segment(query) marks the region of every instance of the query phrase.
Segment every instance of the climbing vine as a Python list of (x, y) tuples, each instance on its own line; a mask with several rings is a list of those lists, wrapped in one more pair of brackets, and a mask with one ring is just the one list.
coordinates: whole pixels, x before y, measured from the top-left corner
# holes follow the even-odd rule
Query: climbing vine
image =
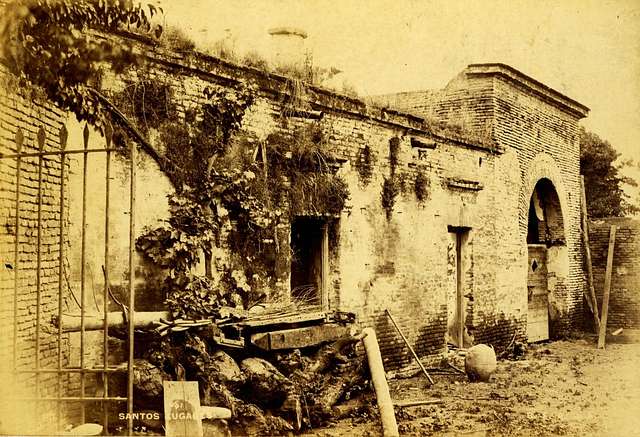
[(414, 192), (418, 201), (422, 202), (428, 199), (429, 195), (430, 181), (423, 171), (419, 170), (416, 174), (414, 184)]
[[(313, 123), (297, 130), (273, 133), (261, 141), (251, 135), (240, 131), (244, 115), (255, 99), (255, 89), (246, 83), (234, 88), (208, 88), (204, 90), (205, 103), (188, 116), (195, 121), (189, 124), (167, 120), (158, 127), (159, 137), (167, 156), (175, 162), (177, 170), (172, 176), (177, 188), (176, 193), (170, 197), (170, 218), (164, 226), (149, 230), (137, 240), (137, 248), (157, 265), (168, 270), (165, 286), (166, 303), (176, 317), (204, 317), (212, 315), (221, 305), (248, 307), (261, 300), (276, 281), (276, 263), (281, 244), (289, 244), (277, 231), (288, 225), (293, 216), (300, 214), (320, 215), (340, 213), (349, 195), (346, 182), (334, 174), (334, 160), (327, 151), (328, 147), (320, 123)], [(200, 262), (205, 262), (205, 276), (194, 275), (193, 269)], [(232, 258), (223, 260), (214, 256), (222, 250), (229, 250)]]
[(358, 156), (355, 165), (359, 177), (359, 181), (366, 187), (370, 181), (373, 175), (373, 158), (371, 149), (369, 145), (365, 145), (365, 147), (359, 150)]
[(382, 206), (386, 214), (387, 220), (390, 220), (392, 215), (394, 205), (395, 205), (396, 198), (400, 192), (400, 188), (398, 183), (395, 177), (392, 176), (388, 178), (385, 177), (382, 186), (381, 200)]
[(405, 189), (405, 182), (404, 175), (397, 175), (397, 168), (399, 160), (398, 156), (400, 148), (400, 139), (397, 137), (392, 137), (389, 141), (389, 152), (390, 174), (389, 178), (385, 177), (382, 185), (381, 200), (382, 207), (385, 211), (387, 220), (391, 219), (393, 208), (395, 204), (397, 196)]

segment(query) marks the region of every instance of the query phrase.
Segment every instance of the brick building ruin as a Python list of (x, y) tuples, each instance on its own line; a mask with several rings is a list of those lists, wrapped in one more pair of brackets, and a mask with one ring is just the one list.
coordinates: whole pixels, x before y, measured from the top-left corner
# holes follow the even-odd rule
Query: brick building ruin
[[(384, 313), (389, 310), (421, 358), (445, 351), (448, 344), (487, 343), (501, 348), (512, 339), (538, 341), (553, 338), (582, 325), (584, 279), (580, 233), (580, 191), (578, 122), (588, 114), (587, 107), (504, 64), (474, 64), (467, 67), (442, 90), (401, 93), (376, 97), (376, 106), (314, 86), (306, 85), (307, 110), (289, 118), (288, 130), (316, 122), (327, 136), (337, 173), (346, 179), (351, 197), (339, 215), (296, 217), (282, 233), (282, 243), (301, 256), (291, 258), (289, 249), (280, 251), (276, 287), (269, 295), (289, 295), (300, 284), (313, 283), (318, 307), (355, 312), (360, 326), (376, 328), (387, 370), (408, 365), (411, 356)], [(72, 305), (68, 289), (79, 289), (82, 275), (88, 293), (103, 293), (104, 215), (89, 216), (85, 225), (87, 249), (81, 269), (78, 242), (82, 222), (78, 217), (82, 171), (81, 158), (70, 159), (62, 173), (59, 156), (22, 161), (21, 219), (16, 230), (16, 162), (2, 159), (2, 294), (3, 355), (11, 363), (15, 317), (18, 331), (15, 355), (19, 367), (40, 356), (39, 367), (68, 365), (75, 344), (66, 333), (59, 353), (51, 321), (61, 293), (65, 306)], [(203, 101), (202, 92), (206, 86), (229, 87), (239, 78), (259, 83), (259, 95), (243, 119), (242, 130), (260, 139), (281, 128), (282, 101), (290, 90), (288, 78), (204, 55), (172, 52), (135, 41), (148, 59), (148, 77), (168, 86), (183, 121), (192, 107)], [(82, 145), (82, 128), (50, 104), (33, 103), (13, 90), (3, 89), (0, 112), (2, 153), (15, 153), (17, 130), (24, 132), (23, 150), (37, 150), (40, 126), (46, 131), (44, 150), (60, 148), (60, 130), (65, 124), (70, 144)], [(129, 177), (123, 160), (112, 160), (110, 272), (111, 288), (127, 290)], [(136, 178), (137, 215), (134, 234), (167, 218), (171, 183), (155, 161), (142, 150)], [(143, 259), (135, 259), (136, 310), (163, 310), (162, 296), (148, 284), (149, 274)], [(105, 158), (96, 158), (87, 177), (93, 193), (86, 201), (98, 211), (104, 198)], [(385, 210), (381, 201), (383, 181), (393, 177), (399, 182), (394, 203)], [(36, 212), (38, 183), (43, 194), (40, 213)], [(109, 82), (114, 91), (124, 86), (120, 78)], [(35, 340), (36, 310), (42, 336)], [(16, 314), (11, 303), (16, 289), (19, 297)], [(105, 140), (91, 133), (96, 148)], [(18, 279), (14, 275), (14, 259), (19, 263)], [(58, 207), (62, 192), (66, 207)], [(61, 235), (57, 224), (66, 222)], [(60, 246), (67, 255), (60, 261)]]

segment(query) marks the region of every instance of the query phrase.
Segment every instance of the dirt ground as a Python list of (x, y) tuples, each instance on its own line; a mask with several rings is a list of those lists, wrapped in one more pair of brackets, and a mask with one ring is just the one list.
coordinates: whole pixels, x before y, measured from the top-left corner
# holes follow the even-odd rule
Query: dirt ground
[[(464, 374), (434, 373), (435, 386), (430, 386), (422, 374), (410, 379), (390, 380), (391, 395), (394, 400), (438, 399), (443, 403), (424, 406), (395, 408), (400, 435), (472, 436), (640, 436), (640, 345), (637, 341), (630, 344), (608, 344), (605, 350), (596, 350), (594, 338), (585, 337), (543, 344), (529, 345), (525, 355), (516, 361), (499, 360), (496, 372), (488, 383), (470, 383)], [(345, 435), (374, 436), (381, 435), (377, 408), (371, 408), (370, 412), (337, 422), (333, 427), (314, 430), (306, 435), (320, 437), (329, 437)], [(463, 358), (459, 357), (458, 365), (464, 367)]]

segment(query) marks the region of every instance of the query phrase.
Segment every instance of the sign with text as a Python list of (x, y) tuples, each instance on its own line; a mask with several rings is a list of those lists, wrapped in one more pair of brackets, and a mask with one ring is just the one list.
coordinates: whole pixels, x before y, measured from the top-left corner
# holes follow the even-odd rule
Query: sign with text
[(164, 395), (164, 404), (166, 435), (168, 437), (203, 437), (203, 430), (200, 411), (200, 402), (198, 388), (198, 383), (194, 381), (163, 381)]

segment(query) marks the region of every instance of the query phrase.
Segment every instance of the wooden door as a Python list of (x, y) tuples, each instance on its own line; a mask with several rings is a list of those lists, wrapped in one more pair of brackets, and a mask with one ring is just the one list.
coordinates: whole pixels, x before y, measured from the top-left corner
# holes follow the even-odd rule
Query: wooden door
[(549, 339), (548, 310), (548, 293), (547, 270), (546, 260), (547, 250), (546, 245), (534, 244), (528, 246), (528, 262), (529, 260), (527, 285), (528, 291), (528, 319), (527, 332), (529, 342), (535, 342)]

